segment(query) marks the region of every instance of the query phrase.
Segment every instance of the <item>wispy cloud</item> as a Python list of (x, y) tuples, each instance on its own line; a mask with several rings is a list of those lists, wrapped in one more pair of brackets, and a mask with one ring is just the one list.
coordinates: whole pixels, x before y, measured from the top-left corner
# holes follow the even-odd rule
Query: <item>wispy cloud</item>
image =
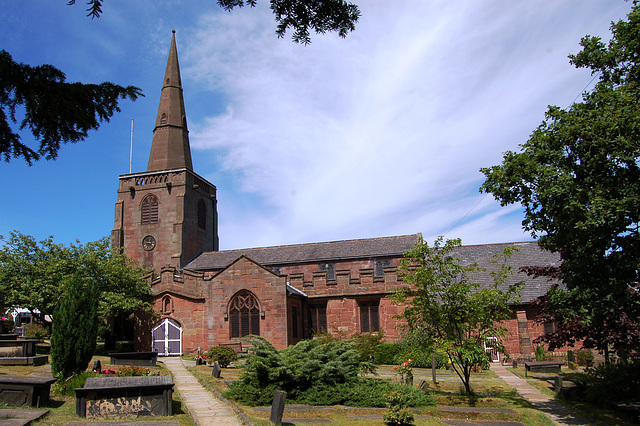
[[(298, 242), (419, 232), (431, 237), (451, 230), (449, 237), (461, 236), (465, 241), (484, 242), (524, 239), (517, 207), (503, 210), (489, 197), (468, 213), (483, 197), (476, 192), (483, 179), (478, 168), (498, 163), (504, 150), (515, 149), (541, 121), (547, 104), (568, 104), (589, 79), (588, 72), (573, 70), (565, 55), (577, 51), (579, 38), (593, 29), (581, 27), (585, 14), (600, 14), (593, 6), (580, 10), (581, 2), (535, 5), (528, 3), (482, 2), (391, 2), (382, 0), (361, 2), (363, 16), (357, 30), (345, 40), (331, 35), (315, 37), (311, 46), (300, 46), (275, 38), (268, 8), (236, 16), (215, 14), (202, 17), (188, 49), (188, 74), (207, 90), (216, 91), (226, 100), (226, 112), (211, 116), (192, 126), (192, 146), (204, 155), (211, 151), (219, 162), (201, 174), (233, 173), (237, 186), (220, 190), (230, 199), (220, 201), (222, 243), (224, 247)], [(243, 195), (253, 200), (249, 205), (241, 200)]]

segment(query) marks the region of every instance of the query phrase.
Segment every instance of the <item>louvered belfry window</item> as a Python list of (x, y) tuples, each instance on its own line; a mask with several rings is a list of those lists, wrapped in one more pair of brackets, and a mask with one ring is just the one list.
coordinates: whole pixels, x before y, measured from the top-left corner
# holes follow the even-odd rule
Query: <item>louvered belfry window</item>
[(197, 207), (197, 216), (198, 228), (205, 230), (206, 230), (206, 224), (207, 220), (206, 217), (207, 215), (205, 203), (201, 198), (198, 202)]
[(153, 224), (158, 223), (158, 198), (154, 195), (150, 194), (145, 197), (142, 202), (141, 211), (141, 224)]
[(239, 337), (243, 337), (249, 335), (260, 335), (260, 314), (259, 305), (256, 297), (250, 291), (242, 290), (234, 296), (229, 305), (230, 334), (232, 338)]

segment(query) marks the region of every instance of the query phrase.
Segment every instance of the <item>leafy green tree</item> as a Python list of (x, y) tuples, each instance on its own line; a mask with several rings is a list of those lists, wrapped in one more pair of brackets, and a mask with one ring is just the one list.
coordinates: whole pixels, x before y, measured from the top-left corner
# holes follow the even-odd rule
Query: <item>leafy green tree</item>
[[(431, 248), (422, 238), (402, 259), (400, 270), (408, 287), (397, 290), (392, 297), (393, 301), (407, 305), (404, 312), (397, 317), (406, 320), (405, 332), (419, 335), (422, 340), (427, 339), (432, 341), (436, 349), (447, 354), (454, 370), (461, 380), (467, 393), (472, 393), (470, 385), (470, 375), (475, 365), (487, 365), (488, 359), (484, 346), (488, 338), (499, 338), (492, 346), (504, 352), (500, 340), (508, 332), (499, 322), (509, 318), (510, 312), (509, 303), (517, 302), (519, 288), (522, 282), (508, 286), (505, 290), (501, 290), (512, 271), (497, 257), (492, 258), (489, 270), (482, 269), (476, 264), (463, 265), (456, 253), (462, 242), (458, 239), (444, 241), (439, 237)], [(491, 284), (482, 286), (474, 280), (489, 274)], [(511, 255), (513, 249), (507, 248), (500, 257), (506, 258)]]
[(146, 299), (150, 292), (148, 282), (144, 279), (148, 272), (135, 266), (133, 261), (117, 251), (110, 248), (108, 237), (83, 245), (78, 243), (67, 246), (54, 243), (52, 236), (39, 242), (32, 237), (13, 230), (8, 237), (0, 236), (0, 302), (4, 304), (5, 309), (12, 306), (19, 306), (30, 310), (46, 323), (46, 316), (51, 315), (64, 297), (64, 288), (61, 284), (76, 276), (91, 280), (100, 293), (98, 308), (99, 319), (103, 322), (120, 315), (126, 315), (141, 310), (149, 310), (150, 306)]
[(562, 263), (557, 270), (545, 270), (542, 265), (531, 265), (530, 273), (561, 278), (567, 289), (554, 288), (544, 300), (544, 321), (555, 321), (558, 331), (545, 337), (553, 347), (584, 340), (587, 347), (594, 347), (607, 353), (611, 348), (621, 354), (640, 353), (640, 294), (638, 285), (640, 265), (640, 79), (640, 9), (636, 2), (627, 18), (611, 25), (612, 38), (606, 45), (599, 37), (585, 36), (581, 42), (582, 49), (577, 55), (570, 55), (570, 62), (577, 67), (589, 69), (600, 78), (594, 89), (583, 96), (583, 101), (564, 109), (550, 105), (543, 122), (517, 152), (506, 151), (501, 165), (480, 169), (487, 177), (480, 190), (492, 194), (503, 206), (519, 202), (524, 208), (523, 228), (539, 239), (540, 247), (560, 254)]
[(64, 379), (85, 370), (95, 351), (98, 327), (97, 311), (98, 307), (99, 291), (92, 280), (82, 275), (71, 276), (60, 285), (63, 289), (63, 296), (55, 310), (51, 340), (51, 357), (52, 373)]

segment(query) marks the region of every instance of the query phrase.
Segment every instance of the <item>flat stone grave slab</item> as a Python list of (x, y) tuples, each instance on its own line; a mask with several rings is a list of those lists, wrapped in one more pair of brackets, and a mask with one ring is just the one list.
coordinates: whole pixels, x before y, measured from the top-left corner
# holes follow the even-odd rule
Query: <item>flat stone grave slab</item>
[(437, 408), (439, 411), (453, 413), (496, 413), (513, 414), (517, 414), (514, 410), (506, 408), (495, 408), (473, 407), (468, 407), (446, 406), (438, 406)]
[(497, 421), (479, 421), (457, 420), (439, 420), (444, 423), (455, 426), (516, 426), (526, 426), (519, 422)]
[(26, 376), (10, 376), (0, 375), (0, 399), (10, 404), (20, 407), (28, 407), (32, 406), (39, 407), (49, 401), (50, 389), (51, 384), (55, 383), (56, 379), (50, 378), (45, 378)]
[(527, 374), (527, 372), (538, 373), (558, 373), (561, 371), (561, 367), (565, 363), (561, 361), (537, 361), (535, 362), (525, 362), (525, 377)]
[(76, 414), (80, 417), (93, 417), (139, 415), (164, 416), (172, 415), (172, 395), (174, 384), (171, 376), (136, 376), (134, 377), (92, 377), (88, 378), (83, 388), (76, 388)]
[(112, 353), (108, 354), (110, 358), (110, 365), (121, 365), (144, 366), (148, 367), (151, 366), (155, 367), (158, 353), (156, 352), (125, 352), (121, 353)]
[(0, 424), (10, 426), (27, 425), (34, 421), (39, 419), (45, 415), (50, 411), (48, 410), (38, 410), (16, 409), (0, 409)]
[(67, 426), (84, 426), (88, 425), (95, 426), (131, 426), (132, 424), (135, 426), (179, 426), (179, 421), (138, 421), (134, 423), (130, 422), (107, 421), (103, 422), (87, 421), (76, 421), (67, 423)]

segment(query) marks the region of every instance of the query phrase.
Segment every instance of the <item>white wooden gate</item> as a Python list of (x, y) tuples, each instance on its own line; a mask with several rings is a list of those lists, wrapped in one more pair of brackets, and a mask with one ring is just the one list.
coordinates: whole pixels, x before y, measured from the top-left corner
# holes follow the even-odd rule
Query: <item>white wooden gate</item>
[(489, 353), (491, 361), (496, 363), (500, 362), (500, 354), (495, 348), (498, 339), (495, 337), (490, 337), (486, 339), (484, 344), (485, 348), (485, 352)]
[(160, 322), (152, 331), (152, 346), (154, 351), (160, 356), (182, 355), (182, 329), (176, 321), (167, 318)]

